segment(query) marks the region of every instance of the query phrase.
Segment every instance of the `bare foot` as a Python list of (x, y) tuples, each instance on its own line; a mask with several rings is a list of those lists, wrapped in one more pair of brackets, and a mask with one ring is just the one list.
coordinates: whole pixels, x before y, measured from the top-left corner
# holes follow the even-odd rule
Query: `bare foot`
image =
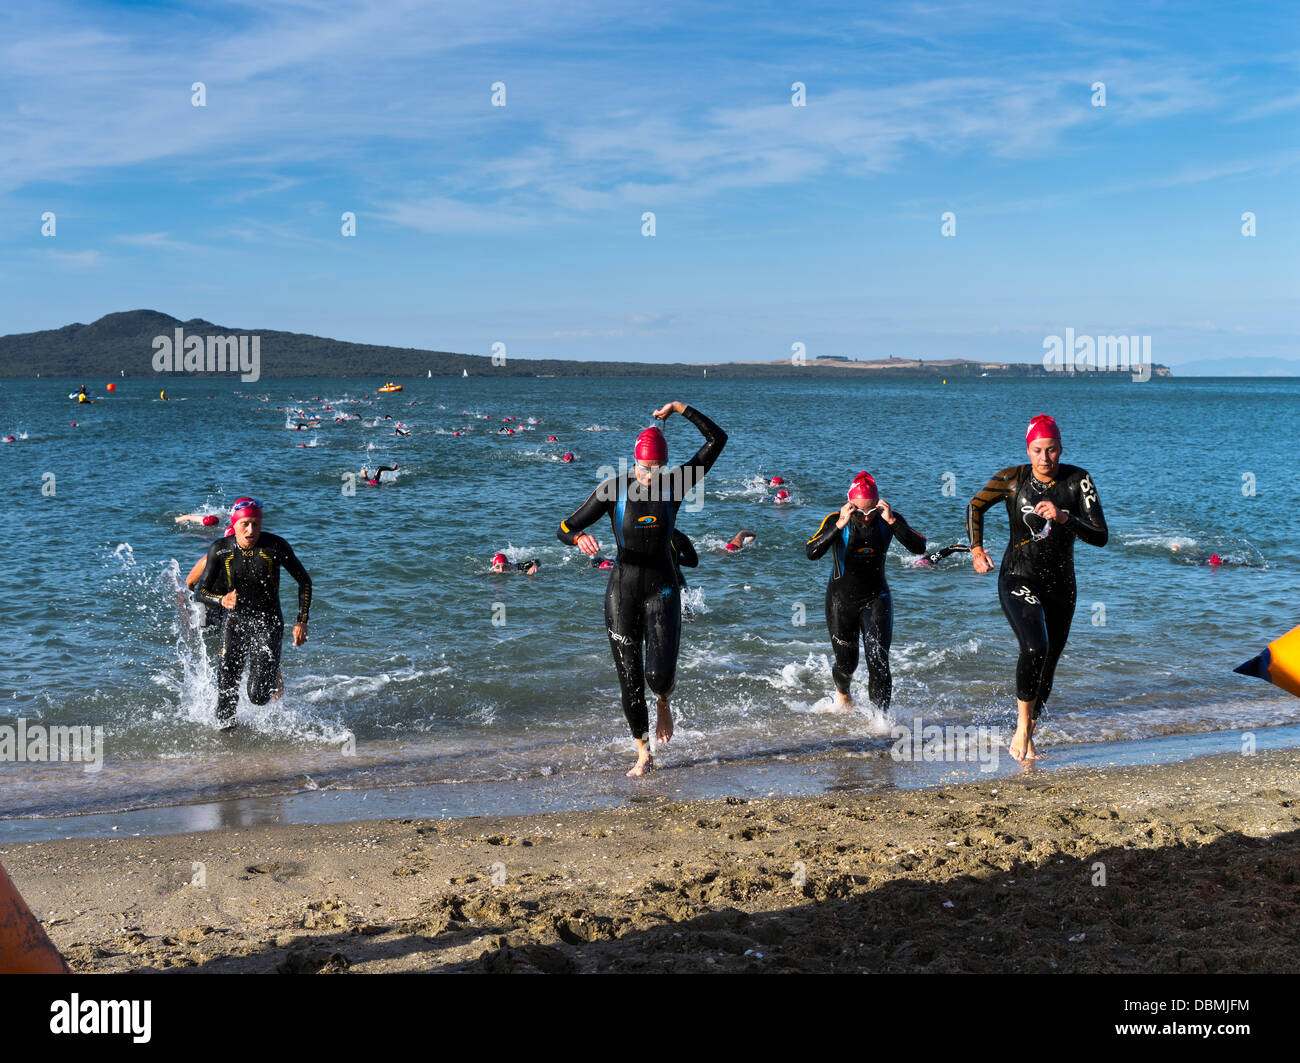
[(643, 750), (638, 750), (638, 762), (625, 774), (629, 777), (641, 777), (652, 771), (654, 766), (652, 757), (647, 749)]
[(837, 691), (835, 696), (836, 700), (835, 710), (841, 712), (848, 712), (854, 709), (854, 703), (850, 695), (845, 693), (841, 693)]
[(1010, 755), (1017, 761), (1024, 761), (1026, 757), (1026, 747), (1032, 749), (1032, 741), (1023, 727), (1018, 726), (1009, 744)]
[(277, 701), (281, 699), (285, 690), (282, 670), (278, 670), (278, 683), (277, 690), (272, 699), (273, 701)]
[(656, 740), (661, 743), (668, 744), (673, 736), (674, 732), (674, 726), (668, 700), (663, 698), (658, 698), (658, 715), (656, 733)]

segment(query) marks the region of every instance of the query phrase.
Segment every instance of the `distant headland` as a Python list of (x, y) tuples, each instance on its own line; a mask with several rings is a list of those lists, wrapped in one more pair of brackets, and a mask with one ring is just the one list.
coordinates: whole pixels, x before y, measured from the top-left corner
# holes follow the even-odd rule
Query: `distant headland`
[[(960, 359), (917, 359), (896, 357), (860, 360), (841, 355), (744, 362), (650, 363), (523, 358), (512, 355), (508, 358), (356, 343), (278, 330), (232, 328), (197, 319), (184, 321), (150, 309), (108, 314), (91, 324), (75, 323), (56, 329), (0, 337), (0, 377), (165, 377), (181, 369), (188, 375), (237, 376), (240, 348), (247, 354), (254, 337), (259, 361), (256, 377), (446, 377), (450, 376), (575, 377), (699, 377), (731, 378), (795, 376), (813, 370), (820, 376), (860, 376), (870, 374), (904, 377), (1051, 377), (1055, 376), (1106, 377), (1115, 373), (1072, 372), (1038, 363), (997, 362)], [(1150, 365), (1151, 376), (1170, 377), (1167, 366)]]

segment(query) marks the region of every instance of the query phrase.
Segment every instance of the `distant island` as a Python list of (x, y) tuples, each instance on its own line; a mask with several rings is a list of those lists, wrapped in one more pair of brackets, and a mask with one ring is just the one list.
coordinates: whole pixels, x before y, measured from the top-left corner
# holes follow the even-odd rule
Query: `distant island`
[[(170, 346), (173, 337), (212, 339), (233, 352), (239, 339), (257, 338), (261, 377), (425, 377), (471, 376), (554, 377), (695, 377), (704, 374), (718, 378), (793, 376), (813, 369), (821, 376), (857, 376), (874, 373), (905, 377), (1052, 377), (1056, 376), (1107, 377), (1115, 373), (1063, 373), (1046, 369), (1041, 363), (992, 362), (961, 359), (925, 360), (895, 357), (857, 361), (846, 356), (819, 356), (796, 364), (791, 358), (749, 362), (649, 363), (521, 358), (511, 355), (499, 365), (489, 356), (355, 343), (275, 330), (229, 328), (199, 319), (183, 321), (157, 311), (138, 310), (108, 314), (91, 324), (71, 324), (58, 329), (0, 337), (0, 377), (167, 377), (156, 369), (160, 337)], [(1156, 363), (1151, 370), (1153, 376), (1170, 377), (1168, 367)], [(230, 376), (238, 374), (202, 371), (185, 374), (195, 376)]]

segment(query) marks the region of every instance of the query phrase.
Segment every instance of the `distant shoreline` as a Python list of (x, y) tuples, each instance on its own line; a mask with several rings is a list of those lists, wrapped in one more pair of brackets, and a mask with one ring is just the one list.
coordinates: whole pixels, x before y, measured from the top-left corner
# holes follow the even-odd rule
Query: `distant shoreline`
[[(221, 341), (256, 336), (260, 353), (259, 378), (359, 377), (391, 379), (437, 377), (617, 378), (622, 377), (790, 377), (813, 371), (822, 376), (847, 377), (875, 374), (904, 378), (1059, 377), (1132, 379), (1129, 367), (1075, 372), (1044, 364), (961, 359), (926, 360), (897, 357), (858, 360), (840, 356), (741, 362), (656, 363), (485, 356), (357, 343), (275, 330), (232, 329), (199, 319), (184, 322), (156, 311), (138, 310), (108, 315), (91, 324), (71, 324), (59, 329), (0, 337), (0, 378), (95, 378), (172, 380), (231, 377), (230, 372), (166, 372), (155, 369), (155, 343), (171, 336)], [(1157, 363), (1150, 366), (1152, 377), (1171, 377), (1170, 368)]]

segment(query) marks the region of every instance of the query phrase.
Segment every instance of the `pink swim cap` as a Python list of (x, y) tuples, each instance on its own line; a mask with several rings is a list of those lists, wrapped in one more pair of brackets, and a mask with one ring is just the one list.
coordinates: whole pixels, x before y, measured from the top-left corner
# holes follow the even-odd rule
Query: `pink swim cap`
[(573, 461), (573, 453), (566, 453), (561, 460), (565, 463), (569, 463)]
[(204, 526), (212, 526), (218, 524), (218, 518), (214, 515), (205, 515), (202, 519), (201, 524)]
[(555, 435), (551, 435), (547, 437), (547, 441), (557, 441), (557, 437)]
[(1026, 445), (1030, 444), (1038, 438), (1055, 438), (1058, 442), (1062, 439), (1059, 427), (1053, 418), (1047, 415), (1037, 415), (1031, 421), (1026, 432)]
[(846, 497), (850, 500), (873, 500), (878, 499), (879, 494), (875, 479), (863, 470), (856, 475)]
[(774, 476), (776, 477), (771, 478), (770, 482), (772, 485), (781, 486), (784, 482), (783, 478), (779, 476)]
[(776, 497), (775, 495), (776, 500), (785, 500), (789, 498), (789, 492), (783, 489), (777, 492)]
[(736, 551), (740, 548), (733, 542), (729, 542), (725, 545), (724, 549), (728, 551)]
[(494, 565), (499, 564), (504, 564), (508, 562), (508, 559), (504, 553), (498, 553), (493, 556), (492, 562)]
[(1208, 564), (1214, 566), (1220, 565), (1223, 563), (1221, 558), (1216, 554), (1209, 558)]
[(247, 496), (237, 500), (233, 505), (230, 518), (231, 527), (239, 520), (246, 517), (255, 517), (260, 519), (263, 515), (263, 510), (260, 502)]
[(660, 429), (656, 427), (652, 427), (641, 432), (637, 439), (634, 454), (637, 461), (653, 461), (666, 462), (668, 454), (668, 449), (666, 439)]

